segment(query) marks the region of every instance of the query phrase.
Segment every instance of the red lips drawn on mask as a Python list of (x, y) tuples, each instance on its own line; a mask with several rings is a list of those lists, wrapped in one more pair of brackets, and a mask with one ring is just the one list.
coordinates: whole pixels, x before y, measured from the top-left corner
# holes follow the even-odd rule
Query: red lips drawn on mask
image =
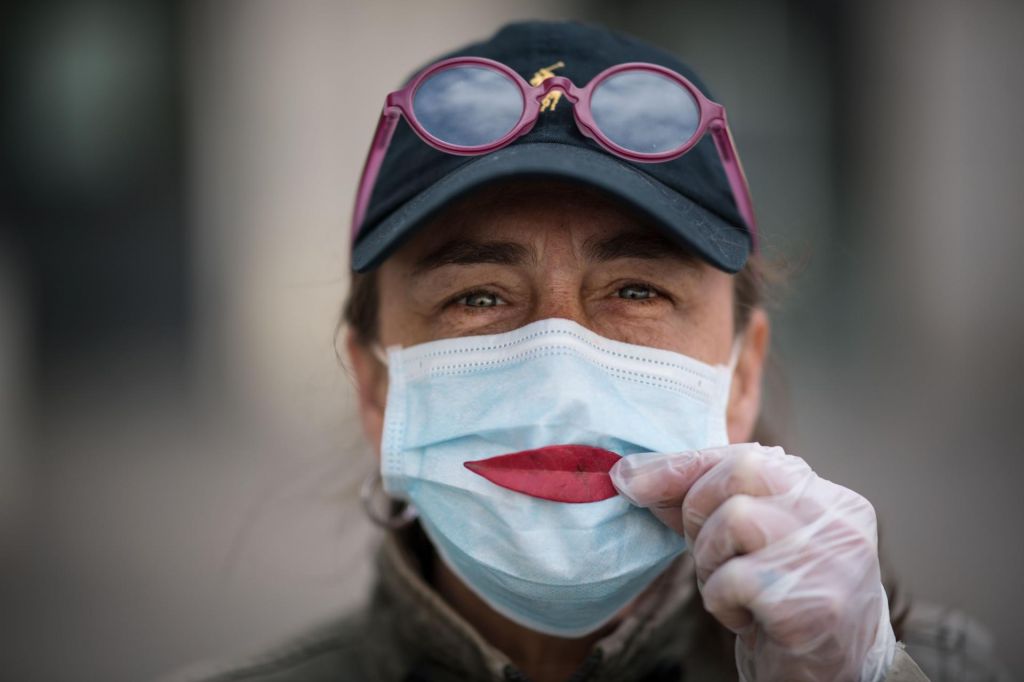
[(583, 445), (566, 444), (548, 446), (464, 463), (465, 467), (499, 486), (534, 497), (558, 502), (571, 503), (595, 502), (613, 497), (617, 494), (608, 472), (620, 458), (619, 454), (600, 448)]

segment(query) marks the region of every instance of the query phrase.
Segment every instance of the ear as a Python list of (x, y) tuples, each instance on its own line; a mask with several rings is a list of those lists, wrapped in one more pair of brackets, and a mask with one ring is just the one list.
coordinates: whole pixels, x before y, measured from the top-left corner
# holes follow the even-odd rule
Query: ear
[(743, 339), (733, 376), (727, 410), (727, 426), (729, 441), (733, 443), (751, 441), (761, 408), (762, 386), (764, 370), (770, 339), (770, 324), (765, 311), (759, 308), (752, 311)]
[(383, 429), (387, 390), (387, 368), (364, 344), (358, 341), (353, 331), (349, 330), (346, 334), (346, 348), (356, 384), (358, 407), (364, 435), (379, 457)]

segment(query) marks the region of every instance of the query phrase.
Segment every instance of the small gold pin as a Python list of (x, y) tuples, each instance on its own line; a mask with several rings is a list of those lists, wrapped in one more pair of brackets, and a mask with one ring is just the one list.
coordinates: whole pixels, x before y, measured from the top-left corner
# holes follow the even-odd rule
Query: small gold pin
[[(537, 87), (546, 80), (554, 76), (554, 70), (565, 66), (561, 60), (556, 63), (538, 70), (529, 81), (532, 86)], [(553, 90), (545, 95), (541, 102), (540, 112), (549, 111), (554, 110), (562, 95), (561, 90)]]

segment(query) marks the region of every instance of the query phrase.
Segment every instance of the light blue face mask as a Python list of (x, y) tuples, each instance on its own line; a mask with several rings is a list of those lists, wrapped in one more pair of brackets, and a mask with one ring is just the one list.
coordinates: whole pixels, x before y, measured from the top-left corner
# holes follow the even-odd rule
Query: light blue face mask
[(448, 567), (495, 611), (532, 630), (564, 637), (577, 637), (598, 629), (638, 595), (685, 549), (685, 541), (643, 509), (632, 506), (621, 496), (590, 503), (570, 504), (534, 498), (496, 485), (463, 467), (463, 462), (555, 444), (581, 444), (603, 448), (625, 456), (642, 452), (674, 452), (727, 444), (725, 411), (732, 371), (730, 366), (711, 366), (680, 354), (606, 339), (567, 319), (545, 319), (504, 334), (446, 339), (388, 351), (389, 383), (380, 466), (385, 492), (415, 505), (424, 529)]

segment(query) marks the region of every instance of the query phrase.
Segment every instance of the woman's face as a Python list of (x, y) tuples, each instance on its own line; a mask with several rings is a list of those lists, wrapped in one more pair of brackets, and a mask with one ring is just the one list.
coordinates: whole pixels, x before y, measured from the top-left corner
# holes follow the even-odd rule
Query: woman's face
[[(442, 338), (506, 332), (540, 319), (558, 317), (572, 320), (609, 339), (679, 352), (710, 364), (728, 363), (734, 339), (734, 279), (686, 252), (629, 211), (593, 192), (557, 186), (492, 190), (477, 195), (435, 219), (380, 266), (378, 274), (380, 344), (408, 346)], [(733, 442), (749, 441), (759, 408), (761, 378), (768, 341), (768, 320), (761, 311), (754, 311), (743, 336), (728, 409), (729, 439)], [(369, 441), (379, 448), (387, 386), (387, 369), (350, 335), (349, 350), (358, 385), (362, 422)]]

